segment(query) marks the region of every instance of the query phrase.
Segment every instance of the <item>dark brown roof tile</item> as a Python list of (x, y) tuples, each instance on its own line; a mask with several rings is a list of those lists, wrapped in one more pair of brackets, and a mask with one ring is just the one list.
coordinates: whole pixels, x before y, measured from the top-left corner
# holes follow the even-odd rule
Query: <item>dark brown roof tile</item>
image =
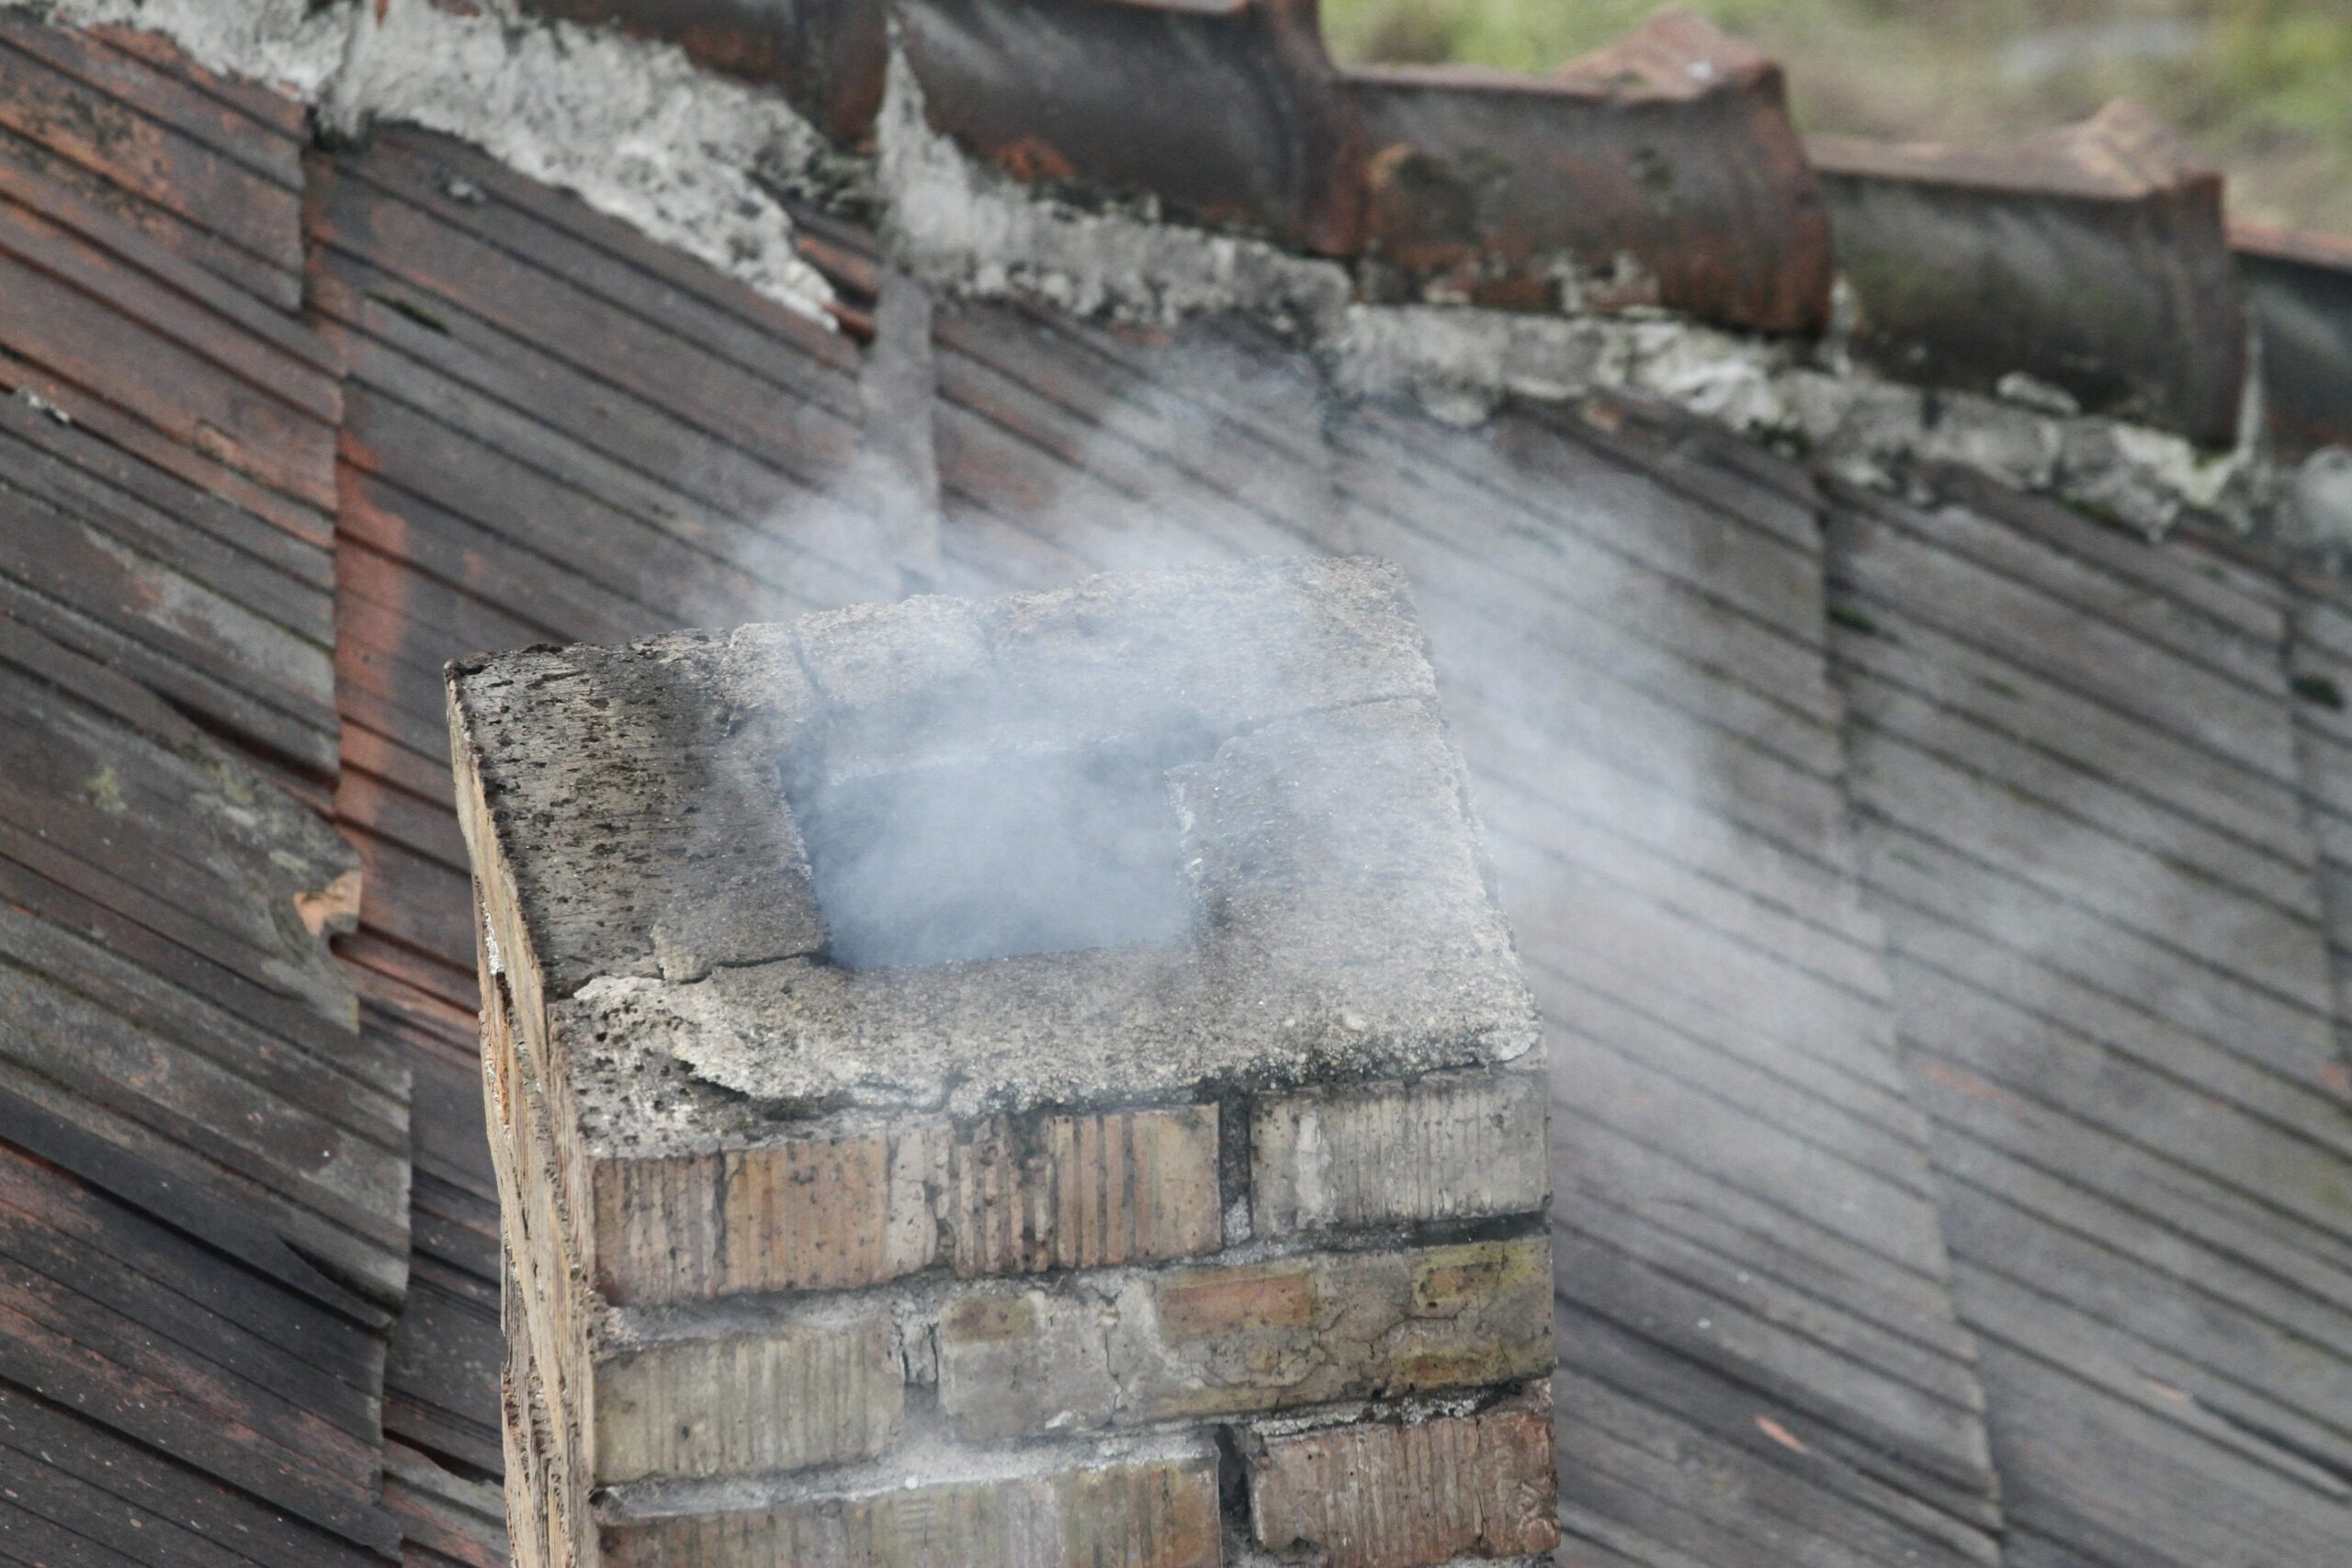
[(1661, 305), (1709, 321), (1778, 332), (1818, 332), (1827, 321), (1831, 288), (1830, 234), (1818, 187), (1789, 118), (1780, 68), (1690, 14), (1669, 9), (1624, 39), (1544, 78), (1458, 68), (1382, 69), (1350, 72), (1344, 85), (1365, 126), (1368, 189), (1366, 259), (1419, 293), (1519, 307)]
[(909, 0), (903, 11), (906, 44), (932, 125), (989, 161), (1029, 181), (1072, 180), (1158, 197), (1171, 215), (1241, 227), (1322, 254), (1350, 255), (1361, 242), (1356, 130), (1322, 43), (1312, 0)]
[(1992, 393), (2014, 372), (2064, 389), (2087, 411), (2140, 420), (2220, 446), (2234, 436), (2245, 364), (2245, 311), (2223, 229), (2222, 178), (2200, 165), (2144, 110), (2119, 102), (2085, 123), (2002, 150), (1960, 149), (1817, 139), (1809, 144), (1829, 201), (1839, 269), (1859, 295), (1858, 354), (1887, 374), (1905, 380)]

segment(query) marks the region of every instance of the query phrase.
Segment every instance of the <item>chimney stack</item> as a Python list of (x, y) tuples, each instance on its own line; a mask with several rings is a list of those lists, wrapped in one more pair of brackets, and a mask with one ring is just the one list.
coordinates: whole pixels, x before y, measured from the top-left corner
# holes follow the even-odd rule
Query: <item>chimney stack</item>
[(1557, 1540), (1549, 1398), (1553, 1360), (1544, 1056), (1400, 577), (1383, 562), (1310, 560), (1118, 580), (976, 604), (934, 597), (609, 649), (526, 649), (453, 664), (449, 684), (458, 789), (480, 905), (485, 1077), (508, 1263), (508, 1496), (517, 1563), (625, 1568), (1192, 1568), (1279, 1560), (1358, 1568), (1544, 1559)]

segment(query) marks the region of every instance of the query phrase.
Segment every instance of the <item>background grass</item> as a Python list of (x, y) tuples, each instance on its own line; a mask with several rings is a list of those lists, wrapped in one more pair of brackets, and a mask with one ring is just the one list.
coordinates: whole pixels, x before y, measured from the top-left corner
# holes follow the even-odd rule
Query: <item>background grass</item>
[[(1985, 144), (2082, 118), (2116, 95), (2136, 97), (2179, 129), (2205, 157), (2228, 172), (2233, 217), (2352, 234), (2352, 0), (1686, 0), (1696, 10), (1773, 53), (1786, 67), (1798, 123), (1811, 131)], [(1657, 8), (1657, 0), (1323, 0), (1324, 27), (1335, 54), (1347, 61), (1465, 61), (1539, 72), (1624, 33)]]

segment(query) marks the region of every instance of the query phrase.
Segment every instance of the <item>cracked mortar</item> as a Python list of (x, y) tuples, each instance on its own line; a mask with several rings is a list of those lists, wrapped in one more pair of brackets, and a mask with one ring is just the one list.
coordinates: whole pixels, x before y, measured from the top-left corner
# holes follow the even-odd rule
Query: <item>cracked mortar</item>
[(1305, 259), (1263, 242), (1162, 222), (1148, 199), (1088, 208), (1035, 193), (967, 157), (929, 125), (913, 68), (893, 44), (877, 132), (877, 185), (883, 198), (883, 243), (908, 273), (945, 294), (981, 299), (1018, 296), (1035, 299), (1072, 313), (1170, 326), (1187, 316), (1241, 310), (1312, 339), (1327, 336), (1352, 292), (1346, 271), (1332, 263)]

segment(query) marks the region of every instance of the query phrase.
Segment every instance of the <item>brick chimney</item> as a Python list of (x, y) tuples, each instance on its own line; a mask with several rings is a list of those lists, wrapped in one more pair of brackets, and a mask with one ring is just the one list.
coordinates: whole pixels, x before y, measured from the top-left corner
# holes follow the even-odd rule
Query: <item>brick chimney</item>
[(1553, 1361), (1544, 1058), (1399, 576), (1384, 563), (1342, 559), (1115, 580), (976, 604), (933, 597), (612, 649), (526, 649), (453, 665), (450, 695), (459, 803), (479, 889), (485, 1073), (507, 1248), (509, 1506), (518, 1563), (769, 1568), (1188, 1568), (1274, 1559), (1360, 1568), (1541, 1558), (1555, 1542), (1549, 1393)]

